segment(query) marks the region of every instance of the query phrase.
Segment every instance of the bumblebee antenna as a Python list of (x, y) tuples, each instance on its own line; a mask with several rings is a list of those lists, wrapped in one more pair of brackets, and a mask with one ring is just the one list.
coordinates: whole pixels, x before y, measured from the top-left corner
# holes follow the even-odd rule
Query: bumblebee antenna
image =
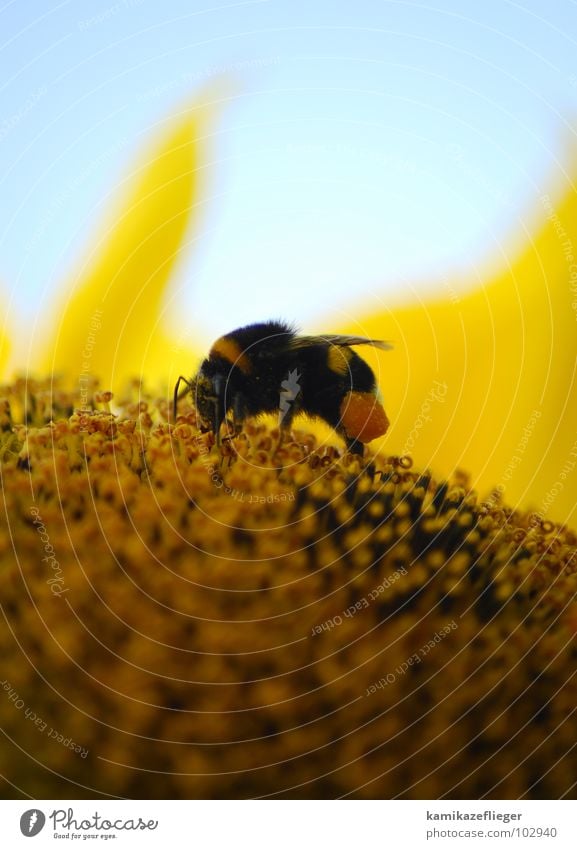
[(178, 393), (180, 384), (183, 381), (186, 385), (188, 390), (192, 390), (193, 383), (184, 376), (180, 375), (177, 381), (174, 389), (173, 404), (173, 416), (174, 422), (176, 422), (177, 412), (177, 405), (179, 398), (186, 394), (186, 390), (180, 397)]

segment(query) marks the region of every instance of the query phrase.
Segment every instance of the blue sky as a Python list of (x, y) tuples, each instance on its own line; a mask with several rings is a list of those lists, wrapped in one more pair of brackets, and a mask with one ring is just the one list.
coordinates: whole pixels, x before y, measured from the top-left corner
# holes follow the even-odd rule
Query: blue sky
[(574, 125), (577, 96), (577, 16), (574, 2), (456, 2), (338, 2), (290, 0), (231, 3), (137, 0), (15, 3), (0, 7), (0, 281), (13, 325), (45, 308), (98, 229), (101, 202), (112, 190), (155, 125), (206, 82), (225, 72), (239, 83), (215, 124), (208, 194), (203, 205), (201, 228), (187, 249), (173, 284), (170, 316), (176, 332), (186, 333), (188, 318), (210, 338), (237, 325), (280, 315), (308, 329), (347, 324), (361, 302), (380, 308), (397, 298), (426, 291), (447, 276), (474, 280), (486, 256), (506, 256), (513, 239), (533, 220), (539, 197), (562, 174), (564, 138)]

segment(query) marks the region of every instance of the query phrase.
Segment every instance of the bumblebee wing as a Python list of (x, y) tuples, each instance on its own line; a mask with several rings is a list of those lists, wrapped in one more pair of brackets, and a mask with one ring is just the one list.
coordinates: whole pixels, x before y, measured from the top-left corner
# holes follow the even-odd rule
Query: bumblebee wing
[(293, 339), (290, 344), (290, 348), (302, 348), (320, 344), (329, 344), (341, 347), (348, 347), (360, 345), (369, 345), (384, 350), (390, 350), (394, 347), (390, 342), (382, 340), (376, 340), (358, 336), (353, 336), (327, 334), (316, 336), (298, 336)]

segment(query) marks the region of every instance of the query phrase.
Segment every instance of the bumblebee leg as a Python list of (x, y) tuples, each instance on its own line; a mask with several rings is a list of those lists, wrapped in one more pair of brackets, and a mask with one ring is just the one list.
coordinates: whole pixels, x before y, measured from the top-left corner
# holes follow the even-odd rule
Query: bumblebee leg
[[(186, 393), (192, 389), (193, 383), (184, 376), (180, 375), (177, 381), (174, 389), (173, 404), (173, 418), (176, 422), (177, 412), (177, 406), (178, 400), (186, 395)], [(179, 388), (181, 382), (184, 382), (188, 388), (180, 395), (178, 394)]]
[[(243, 423), (245, 416), (245, 403), (242, 394), (236, 394), (232, 400), (232, 407), (230, 413), (222, 418), (217, 431), (217, 442), (221, 455), (220, 467), (222, 471), (226, 471), (233, 464), (233, 456), (236, 452), (231, 445), (231, 440), (235, 438), (241, 432)], [(227, 431), (226, 436), (222, 437), (220, 432), (222, 423), (226, 423)], [(215, 418), (215, 427), (217, 423)]]
[(241, 397), (236, 396), (233, 401), (232, 409), (228, 416), (224, 418), (227, 428), (227, 435), (221, 439), (221, 468), (224, 472), (232, 465), (234, 456), (236, 452), (232, 444), (232, 440), (239, 435), (242, 429), (243, 409), (243, 402)]
[(278, 426), (279, 432), (279, 439), (275, 450), (278, 450), (284, 442), (291, 440), (289, 435), (292, 428), (293, 420), (297, 410), (291, 407), (290, 407), (285, 411), (280, 411), (279, 414)]
[(353, 438), (345, 437), (348, 451), (352, 454), (358, 455), (362, 457), (364, 456), (364, 444)]
[[(346, 438), (347, 448), (349, 452), (362, 458), (366, 458), (365, 446), (357, 440), (349, 438)], [(373, 481), (376, 474), (376, 468), (374, 462), (370, 461), (366, 463), (364, 470)]]
[(213, 380), (213, 387), (214, 393), (213, 402), (212, 427), (217, 447), (220, 449), (221, 443), (221, 426), (226, 417), (226, 410), (224, 407), (224, 393), (223, 380), (218, 374)]
[(231, 464), (229, 437), (225, 436), (223, 440), (221, 433), (222, 424), (226, 422), (226, 419), (215, 419), (214, 431), (216, 444), (219, 455), (218, 465), (221, 476), (227, 471)]
[(244, 397), (239, 392), (234, 397), (232, 409), (233, 427), (235, 437), (241, 432), (244, 420), (246, 418)]
[(355, 454), (359, 457), (362, 457), (365, 461), (365, 471), (370, 478), (370, 479), (374, 481), (377, 470), (375, 465), (372, 460), (366, 461), (367, 455), (364, 444), (355, 439), (347, 439), (347, 447), (351, 454)]
[(222, 419), (217, 410), (216, 405), (215, 406), (215, 411), (213, 416), (212, 425), (212, 430), (214, 434), (216, 444), (219, 450), (221, 446), (221, 431)]

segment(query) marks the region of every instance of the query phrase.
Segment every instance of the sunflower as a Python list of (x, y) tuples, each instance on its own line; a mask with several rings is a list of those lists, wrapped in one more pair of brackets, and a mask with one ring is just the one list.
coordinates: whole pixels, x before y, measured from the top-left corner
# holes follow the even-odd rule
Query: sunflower
[[(572, 264), (559, 259), (559, 227), (568, 228), (576, 196), (550, 204), (543, 228), (526, 250), (519, 248), (517, 273), (495, 274), (489, 286), (426, 305), (435, 335), (427, 338), (422, 309), (400, 306), (386, 318), (403, 332), (391, 370), (411, 351), (408, 401), (403, 406), (393, 385), (386, 395), (394, 430), (372, 454), (372, 467), (306, 429), (294, 429), (287, 440), (268, 422), (249, 422), (239, 436), (218, 446), (197, 428), (195, 410), (185, 398), (173, 422), (167, 392), (180, 367), (169, 332), (151, 330), (200, 189), (206, 108), (198, 103), (172, 120), (132, 176), (114, 227), (109, 226), (60, 306), (56, 332), (32, 372), (6, 381), (0, 391), (1, 494), (4, 510), (0, 706), (0, 769), (5, 797), (275, 798), (553, 798), (575, 796), (575, 665), (577, 536), (558, 516), (570, 514), (570, 394), (565, 394), (573, 373), (572, 308), (560, 300)], [(544, 282), (529, 261), (536, 248), (548, 264), (549, 319), (569, 349), (547, 361), (559, 380), (550, 388), (537, 355), (523, 341), (543, 320)], [(545, 504), (543, 481), (563, 482), (551, 504)], [(526, 283), (522, 320), (510, 307), (517, 301), (521, 276)], [(362, 321), (370, 332), (383, 327), (381, 317)], [(489, 359), (485, 321), (493, 327)], [(196, 350), (180, 352), (190, 364)]]

